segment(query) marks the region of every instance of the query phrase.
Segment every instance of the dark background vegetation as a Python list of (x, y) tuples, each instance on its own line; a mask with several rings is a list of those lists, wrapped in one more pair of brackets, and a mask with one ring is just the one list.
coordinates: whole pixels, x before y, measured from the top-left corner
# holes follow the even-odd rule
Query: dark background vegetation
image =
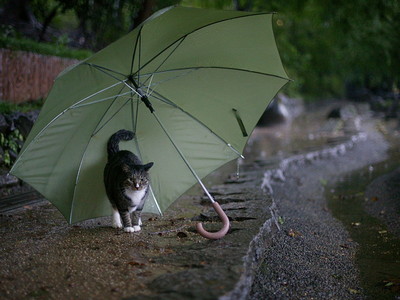
[[(300, 95), (308, 99), (318, 99), (330, 97), (351, 97), (359, 100), (376, 94), (383, 98), (398, 98), (400, 59), (400, 0), (354, 0), (350, 1), (334, 0), (145, 0), (0, 0), (0, 47), (36, 51), (42, 53), (73, 57), (81, 59), (111, 43), (134, 28), (158, 9), (175, 4), (206, 8), (277, 12), (274, 18), (274, 26), (281, 55), (289, 76), (294, 80), (284, 91), (292, 95)], [(71, 47), (82, 51), (71, 51)]]

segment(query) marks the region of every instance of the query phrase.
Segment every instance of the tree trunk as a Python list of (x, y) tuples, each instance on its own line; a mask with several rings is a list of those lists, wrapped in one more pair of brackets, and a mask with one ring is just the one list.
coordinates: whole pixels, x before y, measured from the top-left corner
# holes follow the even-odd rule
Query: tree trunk
[(58, 13), (59, 9), (61, 6), (62, 5), (58, 5), (54, 7), (49, 14), (45, 19), (42, 25), (42, 27), (41, 31), (39, 35), (39, 41), (44, 41), (44, 39), (47, 29), (52, 21)]
[(148, 18), (148, 17), (152, 15), (156, 6), (156, 0), (144, 0), (140, 10), (139, 11), (136, 17), (134, 18), (132, 28), (133, 29), (135, 28)]

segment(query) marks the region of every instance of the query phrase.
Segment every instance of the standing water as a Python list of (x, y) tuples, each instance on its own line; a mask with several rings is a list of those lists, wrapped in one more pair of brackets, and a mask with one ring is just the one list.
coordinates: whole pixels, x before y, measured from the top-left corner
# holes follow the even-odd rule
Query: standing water
[[(279, 168), (284, 176), (274, 178), (275, 173), (268, 177), (266, 172), (264, 178), (280, 209), (282, 226), (287, 231), (276, 238), (275, 245), (266, 251), (264, 262), (251, 295), (263, 298), (280, 297), (290, 299), (302, 298), (306, 295), (320, 299), (400, 299), (400, 161), (398, 124), (389, 124), (373, 118), (369, 110), (357, 105), (347, 105), (346, 110), (347, 116), (334, 119), (326, 117), (330, 107), (307, 111), (302, 117), (277, 127), (259, 128), (250, 141), (248, 151), (252, 150), (258, 164), (266, 168)], [(337, 222), (330, 222), (330, 217), (325, 216), (328, 212), (343, 224), (349, 234), (342, 235)], [(335, 265), (320, 264), (321, 253)], [(345, 242), (349, 237), (348, 244), (339, 239), (326, 241), (326, 237), (336, 238), (343, 235)], [(396, 193), (389, 194), (387, 186), (391, 186)], [(306, 168), (310, 173), (298, 171)], [(324, 197), (319, 194), (326, 190)], [(294, 194), (293, 190), (302, 194)], [(324, 187), (319, 189), (319, 184)]]
[[(327, 193), (328, 205), (334, 216), (341, 221), (349, 232), (353, 240), (358, 243), (358, 247), (355, 259), (360, 272), (360, 278), (367, 297), (371, 299), (400, 299), (400, 197), (399, 192), (400, 188), (400, 154), (398, 145), (392, 147), (388, 154), (388, 159), (377, 164), (371, 165), (345, 176), (331, 191)], [(385, 177), (390, 181), (385, 186)]]

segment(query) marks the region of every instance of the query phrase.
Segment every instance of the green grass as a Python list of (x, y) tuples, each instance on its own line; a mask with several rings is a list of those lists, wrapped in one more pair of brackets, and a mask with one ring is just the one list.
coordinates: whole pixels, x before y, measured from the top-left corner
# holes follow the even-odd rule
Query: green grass
[(16, 50), (27, 51), (45, 55), (60, 56), (60, 57), (71, 58), (81, 60), (85, 59), (92, 55), (92, 52), (88, 50), (82, 50), (72, 49), (65, 46), (61, 44), (41, 43), (28, 39), (24, 38), (20, 38), (8, 37), (0, 36), (0, 48), (4, 48), (12, 50)]
[(21, 112), (28, 112), (34, 110), (41, 109), (42, 106), (44, 102), (43, 98), (39, 100), (26, 102), (25, 103), (17, 104), (8, 102), (0, 101), (0, 113), (5, 114), (9, 114), (16, 111)]

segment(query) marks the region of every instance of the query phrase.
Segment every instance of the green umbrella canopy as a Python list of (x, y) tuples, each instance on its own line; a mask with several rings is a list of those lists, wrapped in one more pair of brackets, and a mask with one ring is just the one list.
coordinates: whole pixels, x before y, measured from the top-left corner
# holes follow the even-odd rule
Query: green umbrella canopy
[(221, 11), (179, 7), (171, 7), (158, 12), (128, 34), (84, 61), (66, 70), (59, 75), (26, 142), (11, 172), (29, 184), (55, 205), (70, 223), (111, 214), (111, 208), (103, 184), (103, 170), (106, 163), (106, 144), (112, 134), (123, 127), (136, 133), (133, 141), (121, 142), (120, 148), (130, 150), (139, 156), (144, 163), (151, 161), (155, 163), (151, 171), (151, 192), (143, 211), (161, 213), (184, 192), (209, 173), (240, 155), (250, 134), (268, 104), (288, 79), (281, 62), (272, 30), (272, 14), (229, 11)]

